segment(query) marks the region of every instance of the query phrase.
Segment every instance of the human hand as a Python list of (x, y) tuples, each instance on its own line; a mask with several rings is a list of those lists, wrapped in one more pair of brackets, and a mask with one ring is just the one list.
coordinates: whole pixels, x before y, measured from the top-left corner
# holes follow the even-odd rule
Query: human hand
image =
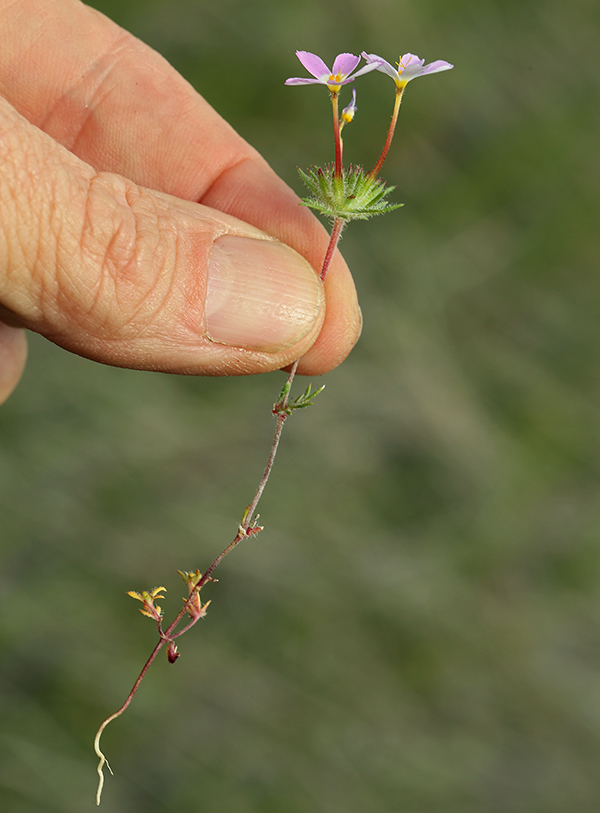
[(36, 331), (65, 348), (92, 359), (117, 366), (192, 374), (251, 374), (281, 368), (301, 357), (299, 373), (322, 374), (344, 360), (360, 333), (360, 314), (350, 273), (337, 253), (323, 287), (316, 277), (328, 242), (325, 230), (255, 150), (236, 134), (163, 58), (95, 10), (75, 0), (0, 0), (0, 320), (0, 403), (15, 387), (27, 357), (23, 327)]

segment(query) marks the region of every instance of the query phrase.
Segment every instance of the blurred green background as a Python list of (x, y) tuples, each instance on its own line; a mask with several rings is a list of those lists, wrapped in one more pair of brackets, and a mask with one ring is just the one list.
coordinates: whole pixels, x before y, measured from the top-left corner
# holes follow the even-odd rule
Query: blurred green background
[[(384, 172), (404, 210), (349, 228), (342, 249), (355, 274), (365, 320), (363, 337), (347, 363), (329, 375), (319, 404), (292, 419), (260, 514), (267, 530), (223, 563), (207, 619), (180, 642), (184, 654), (173, 668), (160, 658), (127, 715), (107, 730), (103, 745), (117, 775), (106, 779), (105, 811), (244, 813), (426, 813), (542, 813), (600, 811), (600, 278), (599, 271), (600, 6), (596, 0), (317, 1), (313, 0), (96, 0), (94, 5), (164, 54), (299, 192), (295, 168), (331, 159), (328, 95), (318, 88), (284, 88), (284, 78), (303, 73), (293, 50), (310, 49), (330, 61), (340, 50), (377, 52), (392, 62), (404, 51), (455, 63), (455, 70), (408, 86), (397, 137)], [(271, 406), (283, 376), (206, 381), (110, 369), (75, 357), (32, 335), (30, 363), (18, 390), (0, 411), (0, 808), (7, 813), (81, 813), (95, 809), (93, 734), (101, 719), (120, 705), (154, 642), (154, 632), (125, 591), (167, 585), (166, 613), (174, 612), (183, 590), (175, 569), (203, 569), (230, 538), (262, 470), (272, 431)], [(360, 79), (358, 115), (345, 137), (346, 160), (374, 163), (391, 112), (393, 84), (377, 73)]]

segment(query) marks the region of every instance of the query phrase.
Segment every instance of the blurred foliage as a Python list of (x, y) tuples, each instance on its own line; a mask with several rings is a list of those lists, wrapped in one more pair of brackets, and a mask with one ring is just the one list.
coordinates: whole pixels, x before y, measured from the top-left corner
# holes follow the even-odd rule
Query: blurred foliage
[[(267, 530), (227, 559), (205, 597), (213, 599), (208, 617), (180, 642), (183, 655), (174, 668), (158, 662), (126, 716), (108, 728), (103, 745), (117, 775), (108, 778), (103, 804), (111, 811), (226, 811), (230, 813), (427, 813), (550, 813), (600, 810), (600, 364), (599, 187), (600, 77), (597, 66), (600, 8), (596, 0), (333, 1), (297, 0), (98, 0), (93, 4), (163, 53), (300, 193), (294, 167), (330, 160), (328, 100), (321, 88), (283, 88), (283, 79), (299, 72), (294, 49), (312, 50), (328, 60), (340, 51), (375, 51), (392, 62), (403, 50), (455, 63), (455, 70), (408, 86), (395, 145), (384, 172), (404, 210), (348, 229), (342, 249), (355, 273), (365, 319), (363, 338), (348, 362), (331, 374), (315, 408), (292, 418), (261, 512)], [(154, 642), (152, 627), (125, 592), (167, 584), (166, 614), (176, 609), (182, 589), (176, 569), (203, 569), (230, 538), (260, 475), (271, 437), (270, 407), (282, 384), (281, 375), (223, 380), (188, 379), (103, 368), (32, 337), (30, 363), (20, 388), (0, 411), (0, 704), (0, 807), (7, 813), (79, 813), (94, 809), (95, 759), (90, 745), (98, 723), (121, 703)], [(374, 162), (394, 103), (392, 82), (371, 74), (358, 85), (358, 116), (345, 135), (346, 160)]]

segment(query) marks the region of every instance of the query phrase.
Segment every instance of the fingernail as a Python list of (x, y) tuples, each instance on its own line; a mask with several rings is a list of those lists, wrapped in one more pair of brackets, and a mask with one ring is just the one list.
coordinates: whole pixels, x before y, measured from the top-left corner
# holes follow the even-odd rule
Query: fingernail
[(322, 304), (322, 287), (309, 263), (292, 249), (280, 242), (227, 235), (219, 238), (214, 243), (209, 263), (206, 311), (206, 327), (208, 335), (213, 341), (228, 345), (269, 352), (281, 351), (294, 345), (312, 329), (318, 317)]

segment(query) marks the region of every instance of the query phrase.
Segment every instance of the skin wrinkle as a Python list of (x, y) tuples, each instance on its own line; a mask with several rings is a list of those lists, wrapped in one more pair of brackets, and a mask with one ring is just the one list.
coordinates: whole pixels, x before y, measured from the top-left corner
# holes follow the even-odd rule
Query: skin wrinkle
[[(91, 317), (99, 310), (98, 305), (107, 299), (105, 291), (108, 287), (109, 280), (115, 281), (110, 272), (110, 263), (108, 259), (116, 242), (121, 239), (124, 231), (122, 223), (117, 228), (112, 237), (106, 250), (105, 258), (102, 262), (101, 269), (94, 297), (88, 310), (87, 314)], [(95, 319), (95, 323), (100, 329), (103, 334), (109, 326), (109, 322), (115, 314), (106, 312), (104, 318), (100, 317)], [(118, 298), (115, 291), (114, 299), (118, 302)]]
[[(193, 312), (195, 316), (192, 320), (193, 327), (205, 338), (205, 314), (203, 306), (200, 321), (198, 318), (198, 302), (205, 303), (206, 295), (207, 275), (202, 275), (203, 287), (203, 296), (192, 301)], [(182, 266), (185, 261), (186, 253), (182, 245), (182, 241), (179, 234), (176, 230), (173, 236), (174, 240), (173, 247), (174, 257), (173, 255), (174, 268), (177, 269)], [(168, 290), (169, 299), (176, 299), (175, 292), (175, 282), (179, 275), (176, 271), (171, 278)], [(189, 301), (185, 289), (181, 289), (179, 293), (182, 299), (182, 305), (179, 311), (183, 312), (187, 307)], [(190, 274), (190, 278), (195, 279), (201, 275)], [(165, 308), (169, 308), (168, 300), (165, 297)]]
[[(111, 39), (103, 48), (94, 54), (95, 42), (90, 42), (90, 47), (84, 50), (75, 46), (67, 39), (65, 51), (72, 54), (73, 68), (79, 59), (84, 63), (68, 85), (64, 72), (61, 77), (64, 86), (61, 93), (47, 109), (44, 116), (36, 120), (36, 126), (48, 133), (48, 124), (57, 113), (62, 119), (61, 105), (75, 96), (78, 89), (84, 87), (103, 62), (107, 61), (106, 67), (100, 71), (95, 84), (87, 93), (88, 99), (79, 109), (86, 111), (102, 87), (108, 75), (113, 71), (115, 64), (114, 56), (120, 57), (121, 52), (126, 49), (129, 42), (134, 38), (129, 32), (113, 24), (108, 26), (103, 25), (100, 32), (103, 39), (109, 34)], [(35, 52), (37, 47), (37, 40), (41, 39), (40, 53), (47, 51), (46, 39), (48, 33), (42, 24), (38, 27), (39, 35), (29, 46), (28, 51)], [(74, 153), (75, 140), (79, 134), (79, 129), (74, 131), (74, 139), (68, 143), (62, 138), (61, 143)], [(52, 0), (47, 3), (50, 10), (48, 17), (51, 27), (56, 23)], [(100, 13), (90, 7), (86, 7), (85, 12), (103, 18)], [(38, 65), (37, 53), (31, 60), (32, 67)], [(71, 63), (67, 61), (66, 65), (72, 74)], [(90, 52), (94, 61), (88, 61)], [(30, 29), (30, 19), (26, 27)], [(72, 118), (70, 109), (68, 119)], [(39, 14), (40, 20), (43, 15)]]
[[(87, 253), (99, 269), (98, 284), (94, 298), (89, 308), (83, 310), (87, 317), (93, 317), (101, 337), (123, 339), (133, 329), (137, 329), (135, 317), (139, 317), (156, 281), (156, 276), (149, 288), (144, 290), (133, 308), (130, 304), (131, 298), (125, 287), (134, 288), (139, 292), (141, 279), (137, 275), (143, 218), (149, 215), (136, 213), (134, 203), (140, 199), (140, 193), (131, 185), (124, 182), (125, 189), (118, 195), (119, 201), (108, 200), (112, 205), (112, 211), (103, 218), (109, 229), (108, 242), (104, 245), (104, 233), (94, 234), (94, 223), (98, 222), (97, 209), (103, 205), (115, 184), (106, 183), (108, 176), (99, 172), (92, 181), (86, 198), (84, 222), (80, 242), (83, 262)], [(104, 313), (97, 308), (98, 302), (102, 303)], [(105, 294), (110, 288), (110, 295)]]
[[(90, 213), (92, 208), (95, 184), (99, 182), (101, 173), (97, 173), (89, 180), (86, 194), (80, 236), (78, 240), (78, 245), (81, 252), (81, 261), (85, 266), (87, 257), (91, 254), (92, 263), (96, 262), (97, 257), (89, 243), (88, 235), (92, 235), (93, 230), (94, 216)], [(95, 294), (90, 308), (85, 308), (77, 307), (84, 313), (84, 324), (87, 316), (93, 314), (93, 305), (104, 298), (103, 289), (103, 274), (101, 273), (98, 278), (95, 288)], [(59, 262), (57, 272), (58, 277), (63, 264)]]
[[(56, 267), (55, 283), (56, 289), (52, 297), (55, 304), (53, 315), (49, 316), (50, 308), (44, 315), (44, 321), (51, 323), (62, 317), (62, 310), (61, 299), (71, 305), (66, 312), (70, 314), (76, 310), (71, 304), (72, 297), (67, 297), (64, 292), (73, 288), (73, 282), (61, 285), (61, 273), (64, 279), (69, 279), (65, 269), (70, 268), (73, 260), (74, 241), (80, 251), (80, 244), (74, 240), (73, 229), (69, 228), (70, 222), (65, 221), (64, 197), (66, 191), (70, 202), (77, 204), (77, 196), (72, 193), (72, 185), (68, 176), (62, 171), (58, 176), (51, 191), (45, 198), (49, 201), (48, 232), (54, 236), (55, 243), (53, 248), (48, 252), (51, 258), (51, 263)], [(53, 274), (44, 268), (42, 274), (45, 279), (52, 279)], [(43, 263), (42, 246), (43, 236), (38, 243), (40, 251), (40, 263)], [(52, 301), (45, 293), (40, 299), (43, 304)], [(62, 249), (66, 242), (66, 248)]]
[[(67, 236), (63, 219), (59, 214), (53, 219), (51, 215), (51, 223), (56, 221), (56, 231), (55, 235), (56, 241), (56, 260), (57, 272), (56, 277), (58, 283), (60, 280), (60, 269), (63, 265), (60, 260), (61, 250), (61, 246), (65, 241), (70, 242)], [(72, 259), (72, 252), (68, 247), (66, 252), (69, 263)], [(57, 297), (57, 307), (60, 307), (59, 295), (60, 297), (60, 287)], [(44, 297), (41, 301), (45, 301)]]
[[(82, 114), (76, 128), (69, 131), (71, 137), (67, 140), (62, 133), (60, 142), (71, 152), (78, 155), (78, 145), (85, 136), (87, 129), (98, 109), (117, 89), (117, 85), (104, 89), (112, 75), (118, 67), (123, 53), (129, 50), (131, 35), (122, 31), (120, 36), (116, 37), (115, 42), (91, 64), (87, 71), (62, 94), (49, 109), (46, 115), (41, 121), (39, 127), (52, 136), (52, 119), (62, 118), (62, 109), (67, 106), (71, 106), (69, 120), (72, 125), (72, 106), (79, 90), (85, 88), (82, 98), (82, 102), (77, 105), (78, 109)], [(95, 87), (88, 89), (85, 86), (104, 61), (108, 63), (99, 76)], [(119, 48), (119, 42), (124, 43)]]
[(257, 160), (263, 160), (257, 155), (248, 155), (243, 157), (226, 167), (221, 168), (219, 172), (202, 191), (199, 190), (197, 194), (193, 199), (204, 206), (204, 199), (209, 197), (216, 186), (219, 186), (227, 173), (235, 171), (247, 163), (252, 163)]
[[(61, 245), (67, 243), (64, 254), (68, 264), (72, 262), (73, 252), (73, 239), (69, 237), (64, 218), (64, 199), (74, 204), (80, 198), (78, 186), (82, 181), (74, 183), (68, 175), (69, 163), (61, 161), (55, 176), (47, 171), (49, 162), (56, 165), (56, 158), (48, 151), (41, 135), (33, 144), (33, 149), (27, 149), (27, 143), (21, 144), (22, 138), (15, 113), (11, 111), (16, 136), (21, 139), (14, 152), (22, 158), (15, 164), (11, 159), (11, 165), (15, 167), (12, 183), (15, 210), (21, 214), (17, 216), (13, 247), (19, 246), (20, 259), (13, 256), (12, 266), (17, 276), (22, 275), (24, 269), (29, 269), (29, 278), (39, 295), (35, 299), (37, 315), (34, 319), (51, 324), (60, 316), (59, 296), (61, 292), (60, 279), (54, 280), (48, 268), (61, 268)], [(36, 233), (38, 238), (31, 240), (32, 233)], [(32, 213), (37, 214), (32, 222)], [(39, 169), (43, 164), (45, 172)], [(22, 281), (18, 288), (23, 289)]]
[[(122, 331), (125, 335), (138, 332), (140, 326), (146, 327), (156, 320), (156, 315), (164, 308), (174, 288), (174, 280), (162, 273), (177, 238), (167, 218), (161, 215), (159, 207), (147, 206), (154, 203), (152, 197), (127, 181), (122, 181), (123, 189), (120, 193), (115, 184), (118, 177), (99, 172), (92, 180), (86, 196), (85, 214), (79, 241), (83, 264), (88, 253), (92, 263), (101, 269), (94, 297), (88, 306), (78, 310), (88, 317), (93, 316), (104, 337), (110, 338)], [(109, 225), (108, 243), (103, 246), (104, 234), (95, 234), (93, 224), (98, 224), (97, 210), (107, 198), (112, 205), (112, 211), (100, 219)], [(145, 254), (154, 258), (146, 266), (152, 270), (151, 280), (143, 280), (136, 274)], [(98, 302), (113, 300), (115, 308), (105, 308), (105, 313), (94, 312)], [(130, 286), (141, 294), (133, 307), (129, 304), (132, 299), (123, 286)], [(169, 278), (169, 286), (165, 292), (160, 290), (160, 282)], [(111, 201), (109, 196), (116, 191), (117, 200)], [(113, 317), (119, 312), (123, 317), (117, 322)], [(147, 244), (149, 235), (154, 241), (152, 245)], [(110, 294), (107, 300), (106, 291), (110, 286)], [(158, 295), (159, 302), (151, 301)]]
[[(38, 41), (43, 41), (45, 37), (42, 14), (38, 16), (30, 15), (27, 21), (27, 25), (23, 27), (23, 31), (27, 30), (31, 31), (31, 22), (34, 21), (37, 23), (37, 28), (30, 40), (27, 46), (20, 45), (25, 51), (21, 57), (20, 62), (24, 62), (28, 60), (34, 61), (30, 55), (35, 54), (38, 46)], [(9, 12), (13, 7), (17, 7), (22, 17), (28, 12), (23, 12), (21, 0), (15, 0), (15, 2), (9, 3), (8, 7), (0, 8), (0, 14), (7, 18)], [(18, 66), (14, 66), (14, 70), (18, 70)]]
[[(180, 247), (179, 234), (149, 194), (126, 182), (120, 207), (116, 206), (114, 212), (120, 219), (106, 247), (99, 251), (101, 273), (96, 296), (87, 313), (96, 317), (96, 324), (101, 327), (107, 338), (125, 341), (139, 332), (164, 321), (162, 314), (169, 311), (181, 296), (176, 275), (164, 272), (165, 268), (177, 268), (177, 255), (186, 256)], [(94, 314), (94, 305), (99, 301), (108, 301), (105, 290), (110, 287), (110, 298), (117, 305), (103, 316)], [(138, 275), (139, 266), (151, 268), (151, 277), (142, 280)], [(123, 318), (116, 325), (111, 321), (116, 310)], [(87, 207), (87, 218), (89, 222), (94, 204), (93, 200)], [(84, 246), (97, 238), (86, 239), (85, 233), (81, 238)], [(137, 295), (133, 305), (130, 291), (132, 287)], [(152, 257), (148, 263), (144, 263), (144, 255)], [(93, 186), (89, 195), (90, 201), (95, 194)], [(105, 180), (107, 176), (102, 176), (97, 183)], [(196, 314), (196, 336), (198, 335)]]
[[(0, 161), (3, 167), (3, 173), (6, 181), (9, 181), (8, 172), (10, 168), (14, 171), (10, 174), (16, 174), (16, 168), (11, 158), (11, 152), (8, 145), (12, 130), (16, 128), (15, 124), (10, 123), (6, 126), (0, 127)], [(0, 225), (4, 239), (4, 243), (6, 247), (6, 267), (2, 269), (8, 280), (10, 278), (12, 265), (9, 255), (11, 244), (10, 235), (4, 221), (4, 217), (0, 217)], [(0, 197), (0, 204), (5, 206), (17, 203), (15, 191), (17, 186), (13, 178), (13, 188), (11, 189), (9, 183), (3, 184), (0, 188), (2, 192), (2, 197)], [(0, 121), (4, 125), (4, 117)], [(6, 223), (10, 223), (7, 218)]]
[[(14, 223), (12, 236), (7, 234), (7, 262), (4, 271), (6, 279), (10, 280), (11, 270), (17, 282), (17, 291), (24, 286), (22, 278), (24, 268), (28, 273), (31, 283), (37, 284), (43, 295), (45, 288), (45, 275), (41, 270), (43, 266), (42, 255), (42, 228), (40, 218), (30, 223), (30, 215), (34, 209), (32, 196), (40, 191), (39, 174), (30, 170), (39, 163), (39, 156), (35, 155), (33, 161), (30, 150), (24, 149), (20, 143), (14, 144), (20, 137), (18, 126), (14, 119), (9, 126), (4, 128), (0, 138), (0, 143), (4, 146), (2, 158), (3, 173), (5, 180), (3, 187), (8, 190), (15, 211), (24, 213), (22, 217), (18, 217)], [(32, 242), (30, 229), (33, 225), (39, 238)], [(39, 181), (37, 185), (29, 183), (32, 175)], [(42, 195), (43, 201), (52, 196)], [(35, 249), (32, 257), (32, 244)], [(15, 257), (15, 248), (19, 256)], [(12, 170), (10, 176), (7, 171)]]
[[(177, 256), (181, 240), (178, 232), (157, 207), (156, 212), (156, 229), (151, 232), (158, 235), (155, 247), (150, 250), (154, 259), (154, 265), (158, 262), (155, 272), (154, 280), (132, 313), (130, 321), (135, 322), (145, 305), (150, 304), (150, 312), (144, 320), (144, 325), (149, 326), (156, 322), (161, 323), (162, 319), (158, 318), (162, 313), (171, 309), (170, 302), (176, 302), (180, 296), (178, 287), (179, 279), (177, 272), (170, 274), (163, 274), (165, 267), (170, 266), (174, 269), (178, 268)], [(142, 231), (147, 228), (147, 214), (144, 212), (144, 220), (140, 219), (132, 200), (132, 209), (136, 222), (135, 232), (138, 245), (142, 244), (144, 239)], [(152, 198), (146, 197), (142, 194), (135, 199), (143, 203), (152, 202)], [(136, 256), (143, 256), (143, 251), (136, 246)], [(148, 246), (141, 245), (144, 250), (149, 251)], [(179, 251), (185, 259), (185, 252)], [(129, 193), (126, 194), (129, 203)], [(165, 290), (164, 284), (165, 280), (167, 285)], [(142, 227), (138, 227), (138, 222)]]
[[(176, 242), (176, 236), (172, 227), (168, 227), (168, 221), (163, 217), (157, 216), (157, 224), (158, 238), (154, 254), (159, 263), (156, 271), (154, 280), (133, 309), (129, 320), (136, 330), (144, 310), (148, 311), (141, 322), (145, 328), (149, 327), (158, 320), (160, 323), (160, 316), (163, 311), (168, 310), (168, 303), (176, 291), (175, 280), (176, 274), (163, 274), (170, 253), (174, 254), (173, 249), (167, 244)], [(136, 228), (136, 234), (139, 241), (143, 240), (140, 230)], [(164, 288), (163, 279), (169, 281), (165, 290)], [(168, 240), (164, 239), (163, 235), (167, 235)], [(136, 249), (136, 253), (143, 254), (140, 252)]]
[[(93, 319), (93, 329), (98, 332), (97, 339), (110, 338), (119, 330), (119, 320), (115, 318), (120, 312), (115, 286), (116, 273), (110, 273), (110, 264), (107, 260), (108, 255), (117, 240), (121, 240), (126, 226), (123, 219), (115, 229), (111, 228), (107, 245), (102, 245), (104, 234), (95, 233), (94, 224), (108, 224), (118, 205), (116, 201), (112, 202), (112, 214), (98, 219), (95, 209), (103, 198), (110, 200), (103, 192), (106, 186), (104, 173), (96, 173), (89, 181), (86, 188), (79, 236), (67, 235), (67, 245), (65, 250), (60, 252), (57, 264), (57, 278), (62, 270), (73, 268), (72, 241), (77, 245), (80, 269), (75, 269), (75, 275), (63, 274), (64, 282), (61, 288), (61, 295), (71, 319), (75, 320), (89, 332), (89, 321)], [(96, 268), (98, 272), (94, 280), (88, 275), (84, 275), (87, 290), (91, 295), (90, 301), (86, 302), (77, 278), (84, 267)], [(129, 249), (129, 259), (134, 256), (135, 246)], [(60, 253), (66, 257), (66, 261), (61, 261)], [(104, 303), (102, 310), (98, 307), (98, 303)], [(110, 293), (107, 297), (106, 291), (110, 286)], [(100, 195), (95, 191), (99, 187)]]
[[(187, 283), (182, 289), (183, 304), (180, 319), (181, 325), (186, 327), (193, 336), (194, 331), (199, 331), (206, 339), (206, 326), (205, 309), (203, 308), (201, 320), (197, 318), (198, 310), (197, 303), (206, 303), (208, 275), (198, 274), (190, 274), (187, 279)], [(202, 247), (198, 245), (198, 241), (193, 239), (190, 253), (195, 257), (201, 253), (207, 254), (205, 240)], [(177, 241), (178, 254), (181, 250), (181, 239), (178, 234)], [(197, 267), (201, 267), (202, 259), (198, 260)], [(178, 256), (176, 256), (177, 267), (179, 267)]]
[(0, 8), (0, 11), (6, 11), (10, 10), (13, 6), (19, 6), (20, 4), (20, 0), (12, 0), (7, 3), (6, 2), (4, 3), (2, 8)]

